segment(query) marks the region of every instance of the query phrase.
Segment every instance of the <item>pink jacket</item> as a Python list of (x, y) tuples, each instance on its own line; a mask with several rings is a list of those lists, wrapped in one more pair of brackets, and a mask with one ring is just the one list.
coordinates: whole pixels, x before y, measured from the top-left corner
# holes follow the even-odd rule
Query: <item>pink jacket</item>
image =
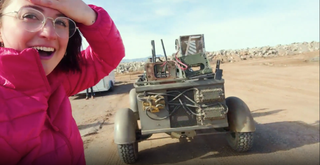
[(113, 21), (105, 10), (96, 6), (90, 5), (96, 12), (98, 17), (95, 23), (91, 26), (78, 25), (80, 30), (87, 40), (90, 45), (86, 50), (82, 51), (82, 56), (88, 61), (88, 65), (82, 66), (82, 73), (70, 74), (53, 72), (46, 77), (36, 49), (28, 48), (20, 52), (11, 49), (0, 48), (0, 164), (39, 164), (44, 165), (85, 164), (83, 143), (75, 121), (72, 116), (71, 105), (68, 97), (77, 93), (99, 82), (100, 79), (107, 75), (118, 65), (125, 54), (124, 47), (121, 37)]

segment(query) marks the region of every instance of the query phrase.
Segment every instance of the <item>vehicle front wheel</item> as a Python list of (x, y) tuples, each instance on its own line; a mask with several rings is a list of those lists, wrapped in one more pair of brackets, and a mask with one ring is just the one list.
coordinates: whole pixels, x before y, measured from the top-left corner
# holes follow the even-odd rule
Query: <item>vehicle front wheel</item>
[(131, 164), (136, 162), (138, 158), (138, 142), (133, 142), (135, 143), (127, 144), (118, 144), (118, 152), (120, 157), (124, 163)]
[(232, 149), (238, 152), (244, 152), (250, 150), (252, 147), (253, 146), (254, 134), (253, 132), (232, 132), (227, 134), (227, 139), (228, 143)]

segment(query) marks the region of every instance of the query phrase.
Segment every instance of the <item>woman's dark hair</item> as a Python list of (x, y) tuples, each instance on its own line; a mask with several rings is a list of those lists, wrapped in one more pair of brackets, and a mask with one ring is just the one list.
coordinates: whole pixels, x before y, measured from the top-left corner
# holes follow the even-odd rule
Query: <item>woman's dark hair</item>
[[(81, 52), (82, 38), (80, 33), (77, 29), (75, 33), (70, 39), (69, 37), (69, 39), (66, 51), (66, 54), (62, 59), (55, 69), (63, 72), (81, 72), (80, 64), (81, 60)], [(1, 28), (2, 19), (1, 21), (1, 16), (4, 8), (9, 4), (10, 0), (0, 0), (0, 26)], [(2, 42), (0, 45), (1, 46), (2, 46)]]
[(67, 72), (71, 71), (72, 72), (81, 72), (80, 64), (81, 60), (81, 52), (82, 38), (80, 33), (77, 29), (75, 33), (71, 38), (70, 37), (67, 47), (66, 54), (62, 59), (58, 65), (56, 69), (60, 71)]

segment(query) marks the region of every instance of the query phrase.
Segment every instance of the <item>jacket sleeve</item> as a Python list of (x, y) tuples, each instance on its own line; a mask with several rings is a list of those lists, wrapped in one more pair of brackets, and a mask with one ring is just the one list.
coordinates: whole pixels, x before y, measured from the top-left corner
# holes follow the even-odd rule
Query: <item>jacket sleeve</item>
[(81, 53), (82, 58), (85, 59), (85, 63), (80, 65), (82, 71), (79, 73), (67, 74), (64, 82), (63, 83), (65, 89), (68, 96), (74, 95), (75, 94), (98, 83), (103, 77), (107, 76), (110, 72), (116, 68), (122, 59), (125, 55), (124, 46), (119, 32), (116, 26), (113, 21), (109, 15), (103, 8), (92, 5), (89, 5), (97, 14), (96, 22), (92, 26), (87, 26), (80, 24), (78, 25), (79, 29), (90, 45), (84, 50)]

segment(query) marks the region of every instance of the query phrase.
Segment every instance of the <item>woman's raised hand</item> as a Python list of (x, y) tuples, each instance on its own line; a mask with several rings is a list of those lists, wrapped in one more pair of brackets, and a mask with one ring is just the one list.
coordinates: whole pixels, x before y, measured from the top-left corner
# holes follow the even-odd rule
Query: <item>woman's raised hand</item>
[(86, 3), (81, 0), (28, 0), (32, 3), (36, 5), (47, 7), (60, 11), (62, 13), (73, 20), (78, 23), (81, 23), (88, 26), (93, 24), (95, 22), (96, 18), (96, 14)]

